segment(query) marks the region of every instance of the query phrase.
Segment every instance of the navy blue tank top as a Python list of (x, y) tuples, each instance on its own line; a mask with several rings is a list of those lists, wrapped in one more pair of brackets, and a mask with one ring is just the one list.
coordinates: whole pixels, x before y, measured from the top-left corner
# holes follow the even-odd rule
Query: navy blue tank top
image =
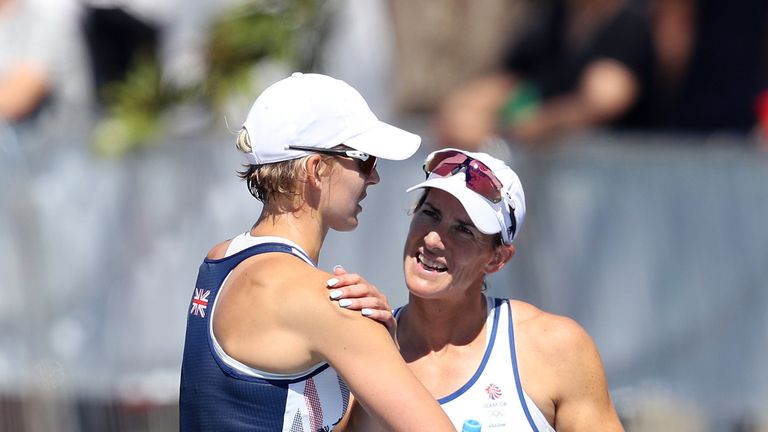
[(287, 244), (268, 242), (254, 245), (224, 258), (215, 260), (206, 258), (201, 265), (188, 312), (186, 336), (182, 364), (180, 394), (180, 431), (280, 431), (295, 432), (331, 430), (347, 410), (350, 390), (328, 364), (322, 363), (302, 373), (287, 375), (273, 374), (250, 368), (229, 357), (218, 344), (212, 332), (212, 318), (219, 291), (229, 273), (244, 260), (260, 253), (279, 252), (295, 255), (311, 263), (302, 251)]

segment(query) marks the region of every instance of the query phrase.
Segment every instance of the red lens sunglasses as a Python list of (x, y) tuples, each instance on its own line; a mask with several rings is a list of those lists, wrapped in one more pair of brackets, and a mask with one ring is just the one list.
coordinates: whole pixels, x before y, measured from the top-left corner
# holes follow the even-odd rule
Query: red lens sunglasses
[(424, 164), (423, 168), (427, 176), (433, 173), (442, 177), (452, 176), (464, 170), (465, 174), (465, 183), (468, 188), (494, 203), (500, 202), (502, 198), (501, 194), (502, 184), (487, 165), (461, 152), (452, 150), (447, 150), (433, 155), (433, 157)]

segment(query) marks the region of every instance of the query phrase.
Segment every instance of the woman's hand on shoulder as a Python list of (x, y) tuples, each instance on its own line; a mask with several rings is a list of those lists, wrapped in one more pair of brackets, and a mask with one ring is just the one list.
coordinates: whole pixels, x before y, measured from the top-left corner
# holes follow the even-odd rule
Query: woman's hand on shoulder
[[(373, 292), (370, 284), (358, 275), (344, 273), (340, 268), (331, 274), (320, 271), (295, 276), (311, 287), (304, 294), (305, 298), (290, 306), (295, 317), (291, 321), (305, 336), (310, 352), (331, 365), (342, 378), (366, 412), (386, 430), (402, 432), (417, 430), (444, 431), (455, 431), (450, 421), (435, 399), (411, 372), (400, 354), (394, 341), (386, 328), (376, 321), (367, 319), (358, 311), (338, 306), (329, 301), (329, 292), (317, 291), (318, 284), (324, 284), (326, 288), (328, 279), (339, 279), (338, 286), (343, 287), (349, 294), (350, 287), (362, 285), (366, 293)], [(385, 302), (381, 307), (389, 308)]]
[(356, 273), (347, 273), (342, 266), (335, 266), (333, 271), (335, 276), (328, 280), (327, 285), (330, 291), (329, 296), (332, 301), (336, 301), (340, 307), (350, 310), (358, 310), (363, 315), (384, 324), (392, 336), (396, 335), (397, 323), (393, 316), (392, 309), (385, 295), (375, 286)]

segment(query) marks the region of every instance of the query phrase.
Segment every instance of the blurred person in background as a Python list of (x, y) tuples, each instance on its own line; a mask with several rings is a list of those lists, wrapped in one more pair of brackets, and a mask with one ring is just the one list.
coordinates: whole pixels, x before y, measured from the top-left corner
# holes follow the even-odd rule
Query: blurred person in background
[(496, 65), (501, 55), (519, 36), (523, 23), (529, 21), (530, 10), (535, 7), (534, 2), (526, 0), (485, 0), (481, 2), (468, 2), (464, 0), (445, 0), (438, 3), (416, 2), (408, 0), (393, 0), (389, 2), (393, 38), (392, 55), (392, 86), (391, 95), (396, 111), (419, 115), (433, 113), (447, 94), (461, 84)]
[(0, 122), (21, 127), (27, 126), (46, 127), (57, 118), (88, 110), (90, 95), (84, 71), (84, 59), (74, 13), (59, 13), (59, 9), (29, 0), (0, 0)]
[(49, 62), (45, 58), (48, 40), (44, 32), (44, 26), (40, 26), (32, 12), (16, 0), (0, 0), (0, 30), (2, 34), (0, 56), (0, 117), (9, 122), (19, 122), (30, 116), (41, 105), (50, 92), (53, 77)]
[[(264, 203), (259, 218), (249, 231), (213, 247), (201, 266), (187, 316), (187, 330), (181, 371), (180, 410), (181, 430), (331, 430), (347, 412), (350, 390), (369, 413), (390, 430), (405, 431), (421, 430), (442, 431), (453, 430), (447, 417), (405, 364), (385, 326), (364, 317), (370, 313), (344, 310), (327, 301), (326, 287), (337, 282), (315, 266), (328, 230), (347, 231), (355, 229), (367, 187), (379, 183), (376, 158), (400, 160), (410, 157), (419, 147), (420, 137), (377, 120), (360, 94), (345, 82), (323, 75), (296, 73), (268, 87), (254, 102), (236, 142), (239, 149), (245, 153), (250, 165), (241, 175), (253, 196)], [(345, 283), (366, 283), (362, 280), (337, 276)]]
[(438, 145), (468, 149), (476, 149), (497, 134), (510, 140), (535, 146), (559, 137), (566, 133), (596, 126), (613, 125), (636, 127), (647, 124), (651, 115), (648, 94), (653, 85), (655, 57), (650, 26), (646, 13), (624, 0), (552, 0), (537, 3), (537, 10), (528, 22), (528, 26), (513, 46), (503, 57), (497, 70), (470, 81), (449, 95), (439, 109), (435, 119)]
[[(525, 217), (525, 196), (518, 176), (502, 161), (486, 154), (447, 149), (434, 152), (427, 157), (424, 167), (428, 178), (407, 191), (421, 190), (422, 194), (414, 209), (404, 249), (404, 274), (409, 293), (409, 304), (393, 312), (397, 320), (396, 338), (401, 352), (411, 369), (443, 407), (459, 431), (467, 420), (479, 422), (483, 432), (497, 430), (532, 431), (619, 431), (623, 429), (609, 395), (603, 366), (594, 342), (582, 327), (571, 319), (545, 312), (530, 304), (512, 299), (488, 297), (485, 293), (485, 277), (502, 269), (515, 254), (514, 240), (519, 233)], [(347, 309), (378, 308), (380, 295), (374, 286), (340, 283), (331, 287), (330, 297)], [(362, 411), (354, 407), (351, 423), (362, 430), (376, 430), (375, 422)], [(385, 309), (377, 318), (388, 315)]]
[(760, 109), (759, 98), (768, 83), (768, 6), (764, 0), (746, 0), (732, 3), (713, 0), (649, 0), (656, 13), (655, 22), (665, 21), (666, 25), (657, 24), (657, 45), (666, 65), (679, 63), (673, 77), (676, 83), (674, 91), (665, 90), (667, 100), (661, 106), (665, 110), (659, 125), (668, 129), (686, 132), (701, 133), (725, 132), (732, 134), (745, 135), (753, 131), (758, 123)]

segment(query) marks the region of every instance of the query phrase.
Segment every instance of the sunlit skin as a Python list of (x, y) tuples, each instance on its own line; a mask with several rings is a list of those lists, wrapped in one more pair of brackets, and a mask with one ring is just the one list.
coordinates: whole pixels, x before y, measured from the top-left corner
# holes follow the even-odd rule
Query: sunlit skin
[[(532, 104), (527, 113), (504, 127), (499, 127), (498, 116), (503, 106), (528, 79), (521, 70), (499, 70), (477, 77), (453, 91), (439, 108), (435, 120), (435, 127), (439, 146), (478, 151), (496, 134), (531, 148), (542, 148), (558, 138), (577, 131), (609, 124), (625, 115), (638, 100), (641, 90), (641, 78), (630, 66), (606, 54), (591, 60), (579, 73), (577, 82), (572, 88), (541, 99), (538, 104)], [(627, 0), (570, 0), (565, 2), (565, 11), (563, 32), (573, 55), (581, 51), (580, 47), (592, 45), (596, 30), (609, 21), (625, 4)], [(669, 50), (668, 44), (664, 44), (664, 52)]]
[[(415, 425), (418, 430), (453, 430), (450, 422), (439, 406), (406, 366), (386, 328), (361, 316), (360, 312), (344, 309), (327, 301), (326, 285), (331, 275), (311, 266), (288, 254), (262, 254), (247, 259), (232, 271), (217, 300), (213, 331), (223, 350), (243, 364), (272, 373), (298, 373), (324, 361), (331, 365), (355, 395), (357, 401), (389, 430), (408, 431)], [(255, 236), (278, 236), (295, 242), (317, 263), (327, 230), (348, 231), (356, 227), (368, 186), (375, 185), (381, 179), (375, 170), (369, 175), (362, 173), (355, 159), (340, 157), (326, 158), (316, 154), (306, 158), (302, 175), (298, 182), (299, 194), (282, 197), (290, 203), (266, 203), (259, 219), (250, 232)], [(208, 253), (211, 259), (222, 258), (230, 243), (225, 241)], [(411, 412), (399, 413), (401, 403), (415, 407)], [(367, 285), (364, 279), (346, 277), (345, 281), (353, 280)]]
[[(45, 67), (43, 60), (32, 58), (16, 58), (0, 72), (0, 119), (16, 122), (23, 120), (35, 111), (51, 91), (52, 79), (49, 69)], [(8, 15), (12, 19), (22, 4), (17, 0), (0, 0), (0, 17)]]
[(484, 330), (486, 313), (485, 297), (482, 292), (485, 275), (501, 270), (514, 254), (514, 246), (499, 244), (498, 235), (483, 234), (474, 226), (461, 203), (452, 195), (439, 189), (429, 188), (422, 204), (415, 209), (404, 249), (404, 270), (406, 283), (410, 292), (408, 305), (402, 315), (401, 327), (410, 331), (398, 332), (401, 353), (414, 371), (436, 398), (446, 396), (465, 383), (472, 375), (481, 359), (485, 342)]
[[(326, 216), (326, 224), (332, 229), (343, 232), (355, 229), (358, 225), (358, 217), (362, 210), (361, 201), (367, 196), (367, 187), (380, 183), (380, 176), (375, 168), (369, 176), (360, 172), (356, 162), (353, 158), (336, 157), (339, 166), (335, 167), (334, 176), (326, 186), (328, 193), (323, 194), (326, 198), (322, 204), (327, 207)], [(331, 188), (335, 189), (331, 194)]]
[[(344, 232), (354, 230), (358, 225), (358, 217), (362, 210), (362, 202), (367, 195), (367, 188), (379, 183), (380, 177), (376, 169), (368, 176), (360, 172), (355, 159), (339, 157), (324, 158), (319, 155), (314, 155), (307, 159), (305, 166), (310, 173), (303, 187), (301, 196), (288, 197), (283, 199), (292, 199), (294, 203), (282, 204), (276, 203), (265, 208), (251, 231), (254, 236), (274, 235), (279, 231), (284, 238), (300, 238), (305, 249), (316, 262), (319, 255), (319, 249), (329, 229)], [(295, 208), (293, 212), (286, 214), (277, 209), (282, 207)], [(305, 215), (313, 222), (306, 224)], [(318, 181), (322, 177), (328, 177), (323, 181)]]
[(494, 247), (494, 236), (482, 233), (475, 227), (461, 204), (455, 197), (439, 189), (429, 189), (425, 201), (414, 212), (404, 250), (404, 269), (406, 283), (413, 297), (429, 299), (440, 299), (451, 302), (463, 302), (468, 294), (479, 294), (485, 275), (497, 271), (504, 265), (500, 260), (504, 254), (514, 254), (512, 246), (499, 250)]
[[(462, 205), (455, 197), (441, 190), (429, 188), (423, 201), (414, 211), (404, 250), (404, 270), (406, 283), (410, 292), (409, 301), (401, 313), (396, 335), (400, 351), (410, 368), (436, 399), (454, 392), (470, 380), (482, 360), (486, 338), (486, 303), (482, 290), (485, 276), (502, 269), (515, 253), (514, 245), (501, 245), (496, 235), (483, 234), (475, 228)], [(526, 302), (510, 300), (514, 322), (517, 359), (523, 388), (551, 426), (560, 431), (594, 431), (617, 432), (623, 429), (609, 396), (602, 363), (593, 341), (580, 325), (569, 318), (547, 313)], [(367, 284), (341, 288), (343, 298), (352, 297), (354, 303), (350, 308), (382, 296), (375, 287)], [(384, 429), (355, 405), (350, 422), (359, 430), (374, 431)]]

